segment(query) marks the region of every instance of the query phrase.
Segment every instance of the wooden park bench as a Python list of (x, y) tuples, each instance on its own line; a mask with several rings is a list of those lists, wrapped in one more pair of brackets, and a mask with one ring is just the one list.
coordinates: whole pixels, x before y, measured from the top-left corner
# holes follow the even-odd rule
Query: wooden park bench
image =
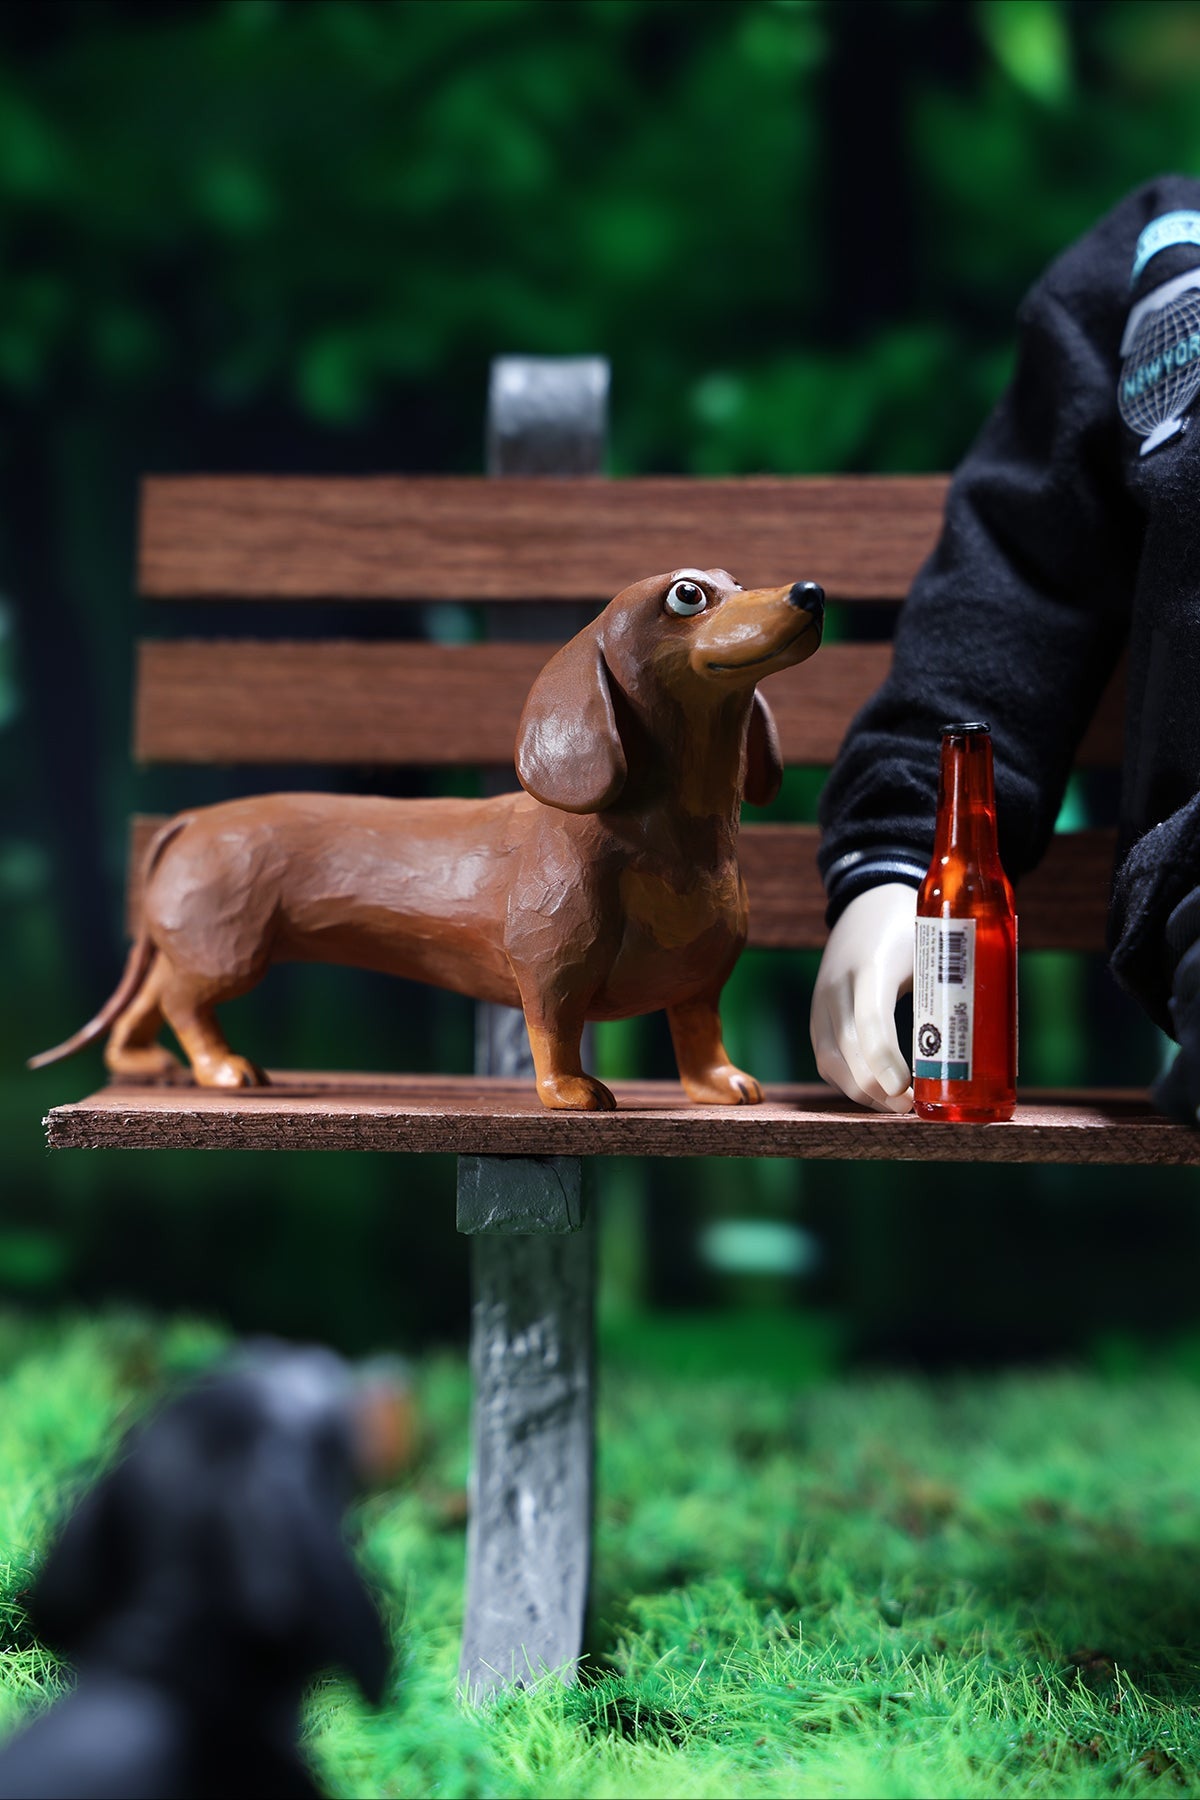
[[(501, 360), (492, 371), (488, 478), (163, 477), (144, 483), (140, 532), (140, 592), (152, 603), (238, 600), (257, 610), (263, 637), (228, 641), (152, 639), (139, 647), (134, 752), (141, 763), (479, 765), (509, 783), (515, 727), (525, 692), (553, 646), (629, 581), (681, 565), (726, 567), (747, 585), (819, 579), (832, 610), (898, 605), (939, 528), (944, 478), (600, 479), (607, 372), (597, 360)], [(760, 1107), (696, 1108), (673, 1082), (618, 1082), (616, 1113), (548, 1112), (534, 1094), (520, 1015), (482, 1008), (476, 1075), (282, 1073), (259, 1092), (112, 1086), (48, 1116), (54, 1148), (269, 1148), (457, 1153), (459, 1229), (473, 1234), (475, 1426), (462, 1682), (475, 1693), (549, 1668), (570, 1674), (580, 1655), (588, 1579), (592, 1474), (592, 1240), (581, 1175), (586, 1160), (606, 1155), (893, 1159), (924, 1162), (1198, 1164), (1200, 1138), (1156, 1115), (1140, 1092), (1024, 1092), (1012, 1123), (987, 1127), (926, 1124), (862, 1111), (815, 1084), (773, 1087)], [(855, 710), (880, 682), (890, 655), (887, 641), (839, 641), (832, 631), (815, 661), (771, 677), (767, 689), (789, 765), (828, 765)], [(1018, 893), (1022, 950), (1102, 950), (1113, 833), (1092, 829), (1056, 836), (1044, 863)], [(747, 824), (741, 856), (751, 901), (751, 945), (816, 949), (825, 939), (814, 824)], [(270, 640), (271, 602), (282, 600), (482, 605), (490, 642)], [(1120, 759), (1120, 695), (1108, 694), (1079, 753), (1081, 767), (1114, 767)]]

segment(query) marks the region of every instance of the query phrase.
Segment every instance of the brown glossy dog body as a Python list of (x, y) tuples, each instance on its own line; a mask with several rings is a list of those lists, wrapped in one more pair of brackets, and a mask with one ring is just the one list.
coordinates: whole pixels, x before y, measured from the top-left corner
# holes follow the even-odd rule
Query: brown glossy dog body
[(176, 1071), (175, 1059), (154, 1041), (165, 1018), (203, 1086), (254, 1086), (263, 1075), (226, 1045), (213, 1008), (255, 986), (273, 961), (337, 961), (429, 982), (524, 1010), (541, 1098), (548, 1106), (593, 1109), (612, 1107), (611, 1092), (580, 1067), (580, 1039), (585, 1022), (667, 1009), (684, 1089), (699, 1103), (744, 1103), (762, 1098), (757, 1082), (730, 1064), (721, 1039), (718, 996), (746, 938), (747, 904), (736, 858), (741, 799), (764, 803), (777, 791), (782, 769), (773, 723), (756, 681), (813, 653), (820, 641), (823, 600), (815, 583), (745, 592), (724, 571), (679, 570), (629, 587), (548, 662), (529, 693), (517, 737), (517, 768), (525, 791), (484, 800), (394, 800), (308, 794), (269, 795), (183, 813), (163, 828), (148, 851), (141, 930), (119, 988), (89, 1026), (33, 1063), (56, 1061), (111, 1028), (105, 1061), (114, 1073), (158, 1079)]

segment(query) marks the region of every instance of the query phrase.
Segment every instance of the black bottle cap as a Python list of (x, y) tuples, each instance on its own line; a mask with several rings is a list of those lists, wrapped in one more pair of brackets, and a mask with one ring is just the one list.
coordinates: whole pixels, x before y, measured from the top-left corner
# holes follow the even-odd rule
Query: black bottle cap
[(969, 734), (990, 734), (990, 726), (987, 722), (945, 723), (940, 728), (941, 734), (959, 736)]

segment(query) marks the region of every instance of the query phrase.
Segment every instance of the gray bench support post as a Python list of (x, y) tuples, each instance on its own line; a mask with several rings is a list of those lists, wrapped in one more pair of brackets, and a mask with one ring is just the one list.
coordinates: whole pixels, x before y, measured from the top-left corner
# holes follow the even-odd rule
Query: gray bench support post
[[(552, 1671), (572, 1681), (582, 1648), (590, 1572), (594, 1443), (594, 1227), (587, 1215), (580, 1158), (471, 1157), (458, 1160), (458, 1229), (473, 1235), (471, 1357), (474, 1388), (465, 1624), (459, 1672), (462, 1689), (472, 1700)], [(505, 358), (493, 363), (488, 418), (488, 465), (492, 476), (600, 473), (606, 429), (608, 367), (601, 358)], [(476, 1071), (534, 1078), (523, 1018), (510, 1008), (479, 1008)], [(556, 607), (552, 622), (536, 606), (494, 608), (495, 626), (509, 637), (564, 636), (564, 611)]]

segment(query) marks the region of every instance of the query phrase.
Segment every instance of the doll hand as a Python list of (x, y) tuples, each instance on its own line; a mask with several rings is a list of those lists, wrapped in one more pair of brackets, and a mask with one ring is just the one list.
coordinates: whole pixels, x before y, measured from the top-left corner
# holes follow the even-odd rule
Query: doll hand
[(911, 1076), (897, 1039), (894, 1011), (898, 998), (911, 990), (913, 982), (916, 890), (907, 884), (885, 883), (865, 891), (849, 903), (830, 933), (815, 984), (810, 1021), (812, 1043), (820, 1076), (853, 1100), (879, 1110), (906, 1114), (913, 1106)]

